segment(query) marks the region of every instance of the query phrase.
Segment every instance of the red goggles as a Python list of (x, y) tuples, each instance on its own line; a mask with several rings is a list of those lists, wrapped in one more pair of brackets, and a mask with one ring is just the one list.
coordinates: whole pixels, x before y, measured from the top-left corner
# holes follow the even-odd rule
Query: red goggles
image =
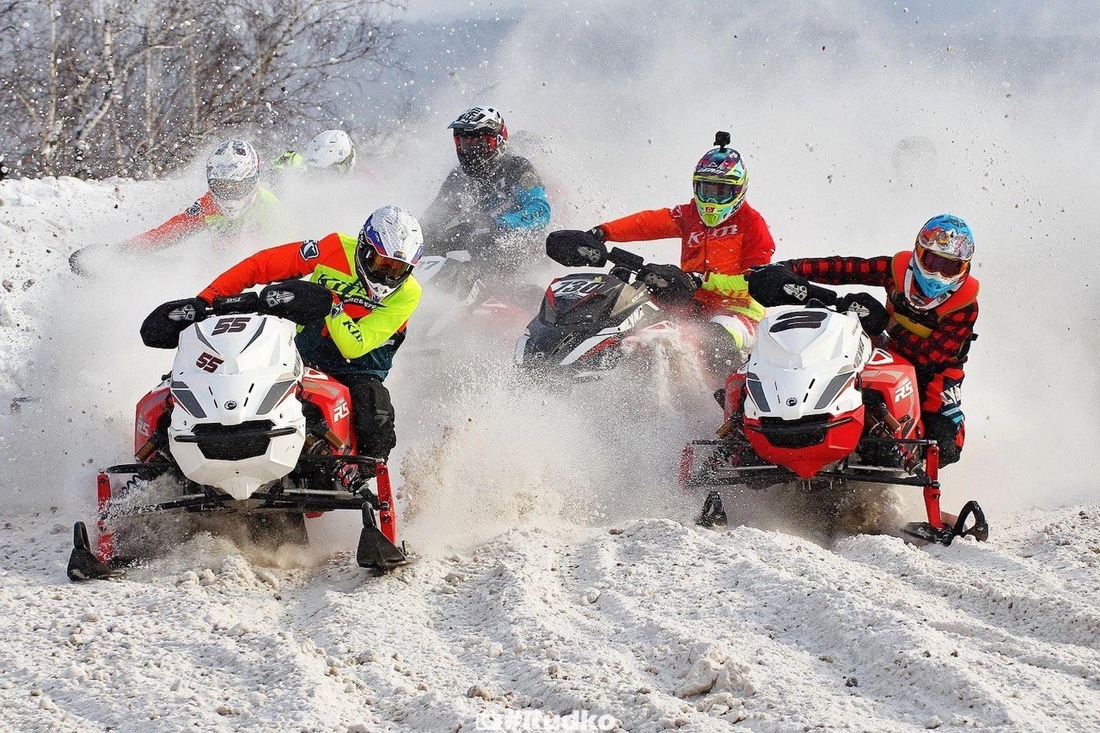
[(919, 245), (916, 252), (920, 263), (924, 270), (930, 273), (939, 275), (946, 278), (954, 278), (965, 272), (969, 262), (949, 257), (935, 251)]
[(498, 145), (498, 136), (495, 134), (479, 134), (475, 135), (455, 135), (454, 139), (457, 151), (464, 153), (487, 153), (495, 150)]

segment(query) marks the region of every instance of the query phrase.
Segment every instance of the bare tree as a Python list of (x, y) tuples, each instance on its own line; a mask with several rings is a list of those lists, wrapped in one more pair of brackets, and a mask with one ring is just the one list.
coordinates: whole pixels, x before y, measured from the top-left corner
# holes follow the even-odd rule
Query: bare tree
[(345, 72), (353, 64), (390, 64), (395, 33), (389, 16), (395, 5), (382, 0), (0, 0), (0, 150), (17, 156), (22, 172), (45, 175), (155, 175), (186, 162), (205, 139), (219, 130), (235, 128), (252, 132), (300, 124), (302, 120), (338, 117), (338, 96), (355, 85)]

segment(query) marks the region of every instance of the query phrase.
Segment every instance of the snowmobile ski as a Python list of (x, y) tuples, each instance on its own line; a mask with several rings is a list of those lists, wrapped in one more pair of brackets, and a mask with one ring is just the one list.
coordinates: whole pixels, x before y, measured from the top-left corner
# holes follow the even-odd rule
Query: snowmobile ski
[(74, 526), (74, 546), (67, 565), (67, 576), (71, 581), (76, 582), (114, 577), (117, 573), (101, 561), (92, 550), (89, 539), (87, 528), (84, 522), (76, 522)]

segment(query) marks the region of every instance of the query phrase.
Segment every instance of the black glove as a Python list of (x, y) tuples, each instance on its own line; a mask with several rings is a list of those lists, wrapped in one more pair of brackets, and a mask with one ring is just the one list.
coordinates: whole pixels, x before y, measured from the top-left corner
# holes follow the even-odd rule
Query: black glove
[(746, 277), (749, 288), (750, 296), (764, 306), (795, 305), (806, 305), (811, 300), (818, 300), (827, 305), (834, 304), (837, 299), (836, 294), (827, 288), (815, 285), (780, 263), (776, 263), (752, 269)]
[(177, 348), (179, 335), (191, 324), (204, 319), (209, 313), (209, 305), (199, 297), (180, 300), (170, 301), (159, 306), (146, 318), (141, 327), (140, 334), (144, 345), (153, 348)]
[(844, 295), (837, 300), (837, 311), (850, 313), (858, 317), (865, 331), (870, 335), (874, 336), (884, 331), (888, 323), (889, 317), (886, 309), (880, 301), (869, 293), (861, 292)]
[(693, 277), (675, 265), (667, 264), (647, 264), (638, 271), (638, 279), (646, 285), (660, 303), (675, 306), (684, 305), (690, 302), (699, 286), (699, 282)]
[(546, 240), (546, 252), (549, 257), (560, 264), (571, 267), (591, 266), (596, 267), (603, 267), (607, 261), (607, 249), (601, 237), (590, 231), (570, 230), (559, 230), (549, 234)]
[(262, 289), (259, 295), (258, 313), (284, 318), (300, 325), (304, 325), (324, 318), (329, 315), (333, 307), (332, 291), (318, 284), (301, 280), (289, 280), (283, 282), (271, 284)]

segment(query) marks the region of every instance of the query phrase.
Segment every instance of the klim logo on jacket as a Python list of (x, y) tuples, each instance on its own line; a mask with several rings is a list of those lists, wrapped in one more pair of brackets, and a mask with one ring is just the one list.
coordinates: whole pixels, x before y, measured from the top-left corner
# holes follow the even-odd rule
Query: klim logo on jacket
[(725, 226), (690, 232), (686, 242), (689, 244), (700, 244), (704, 236), (714, 238), (721, 238), (735, 235), (739, 233), (737, 224), (729, 224)]

